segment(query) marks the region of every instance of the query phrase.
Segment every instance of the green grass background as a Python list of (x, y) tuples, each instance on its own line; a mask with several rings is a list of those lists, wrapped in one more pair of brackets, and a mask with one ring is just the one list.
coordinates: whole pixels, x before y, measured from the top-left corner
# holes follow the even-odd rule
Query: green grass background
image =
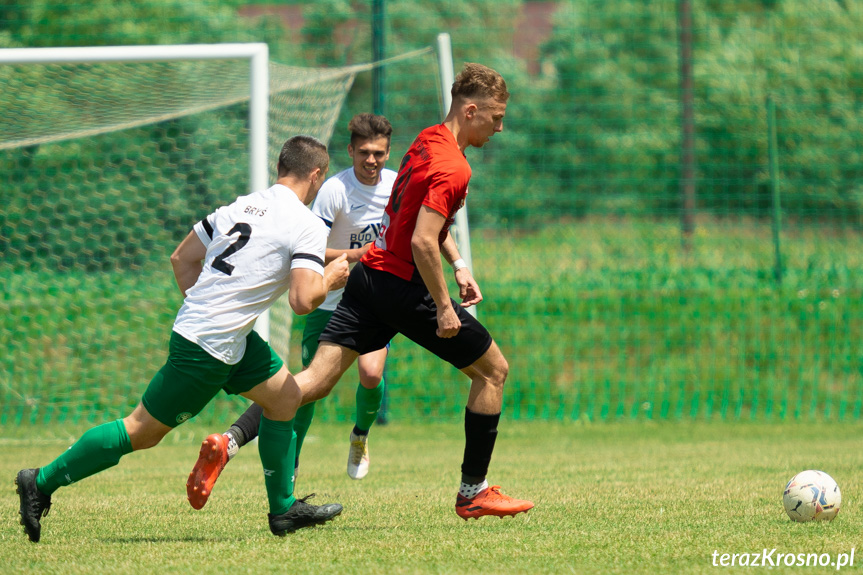
[[(537, 505), (527, 516), (462, 521), (453, 511), (463, 441), (460, 424), (401, 423), (375, 428), (371, 439), (372, 471), (364, 481), (350, 481), (345, 472), (348, 424), (313, 425), (304, 451), (297, 491), (301, 495), (316, 491), (315, 502), (338, 501), (346, 506), (343, 515), (325, 526), (300, 531), (284, 539), (273, 537), (267, 529), (265, 492), (256, 448), (246, 447), (226, 469), (207, 507), (194, 512), (185, 500), (185, 479), (196, 457), (200, 440), (211, 430), (188, 423), (152, 450), (127, 456), (117, 467), (57, 492), (39, 544), (29, 543), (17, 523), (17, 501), (12, 480), (18, 468), (43, 464), (60, 453), (83, 428), (53, 430), (56, 439), (31, 440), (14, 431), (1, 440), (0, 478), (6, 478), (0, 493), (0, 571), (7, 573), (469, 573), (716, 573), (711, 553), (755, 553), (776, 548), (778, 553), (848, 553), (855, 548), (855, 570), (863, 564), (861, 515), (862, 426), (852, 423), (603, 423), (510, 422), (502, 426), (489, 478), (511, 495), (532, 499)], [(843, 507), (835, 522), (799, 524), (790, 521), (782, 510), (781, 493), (791, 475), (806, 468), (824, 469), (838, 481), (843, 493)], [(836, 572), (834, 567), (777, 567), (771, 573)], [(726, 569), (722, 572), (753, 572), (746, 568)]]
[[(863, 410), (861, 368), (863, 330), (863, 236), (854, 228), (786, 223), (782, 237), (784, 280), (776, 283), (770, 222), (742, 218), (700, 219), (688, 250), (682, 248), (678, 221), (605, 217), (563, 221), (530, 231), (476, 229), (472, 235), (474, 269), (485, 298), (477, 310), (511, 363), (503, 417), (518, 420), (858, 420)], [(35, 434), (43, 424), (92, 422), (125, 415), (137, 402), (151, 376), (165, 360), (169, 330), (181, 301), (167, 262), (173, 246), (163, 246), (163, 257), (138, 269), (111, 273), (55, 272), (48, 268), (21, 273), (0, 266), (0, 424), (32, 425)], [(394, 340), (388, 364), (390, 411), (395, 420), (429, 416), (439, 421), (460, 421), (467, 381), (456, 370), (399, 336)], [(344, 421), (353, 417), (355, 373), (354, 369), (317, 411), (324, 421)], [(225, 421), (241, 410), (241, 403), (222, 397), (197, 418), (203, 422)], [(288, 362), (293, 371), (300, 369), (298, 347), (304, 319), (293, 321)], [(288, 322), (284, 314), (272, 322), (280, 328)]]

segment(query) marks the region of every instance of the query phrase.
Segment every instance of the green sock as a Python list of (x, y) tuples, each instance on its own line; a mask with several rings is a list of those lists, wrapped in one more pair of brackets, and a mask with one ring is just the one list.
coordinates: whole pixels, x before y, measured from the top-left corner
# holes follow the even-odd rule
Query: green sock
[(384, 393), (385, 385), (383, 377), (377, 387), (373, 389), (368, 389), (358, 384), (356, 395), (356, 426), (359, 430), (368, 431), (376, 419), (382, 403)]
[(286, 421), (278, 421), (270, 420), (262, 415), (259, 429), (258, 442), (259, 452), (264, 471), (266, 488), (269, 502), (270, 514), (277, 515), (286, 513), (296, 500), (293, 495), (294, 480), (293, 476), (297, 436), (293, 430), (294, 420)]
[(100, 472), (117, 464), (122, 456), (132, 452), (132, 445), (122, 420), (118, 420), (89, 429), (65, 452), (49, 464), (40, 468), (36, 481), (38, 489), (49, 496), (60, 487), (65, 486)]
[(294, 420), (294, 429), (297, 438), (296, 447), (295, 467), (298, 466), (301, 451), (305, 438), (314, 416), (316, 401), (302, 406), (297, 411)]

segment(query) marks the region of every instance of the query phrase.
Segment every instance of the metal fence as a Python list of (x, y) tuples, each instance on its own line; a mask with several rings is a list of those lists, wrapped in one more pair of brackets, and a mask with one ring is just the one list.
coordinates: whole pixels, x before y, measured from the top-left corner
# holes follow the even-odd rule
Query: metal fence
[[(295, 66), (332, 67), (371, 61), (376, 42), (379, 55), (390, 56), (433, 45), (438, 32), (451, 34), (455, 64), (477, 60), (502, 72), (512, 93), (503, 130), (484, 149), (467, 152), (473, 169), (469, 206), (475, 274), (486, 298), (478, 311), (511, 363), (503, 414), (514, 419), (800, 418), (857, 419), (863, 405), (861, 374), (863, 166), (863, 7), (843, 0), (682, 0), (667, 2), (573, 0), (556, 2), (480, 1), (293, 2), (276, 5), (158, 0), (135, 2), (98, 1), (5, 4), (0, 10), (0, 47), (265, 41), (274, 60)], [(21, 353), (7, 355), (0, 392), (2, 421), (53, 421), (63, 409), (96, 418), (91, 409), (51, 408), (50, 391), (40, 387), (49, 356), (51, 369), (69, 370), (63, 386), (107, 388), (117, 379), (136, 382), (123, 399), (106, 392), (99, 409), (122, 413), (162, 361), (155, 343), (129, 374), (126, 362), (108, 361), (92, 347), (71, 345), (75, 330), (57, 339), (56, 309), (43, 308), (52, 281), (64, 286), (70, 279), (46, 263), (37, 286), (15, 275), (13, 260), (3, 259), (6, 349), (21, 345), (14, 328), (24, 320), (45, 326), (41, 337), (27, 331), (28, 350), (42, 349), (27, 366)], [(394, 124), (392, 168), (420, 129), (441, 119), (435, 57), (431, 55), (386, 66), (379, 77), (365, 71), (356, 77), (331, 139), (333, 170), (348, 166), (346, 121), (354, 114), (380, 108)], [(390, 417), (459, 418), (467, 393), (466, 379), (410, 342), (396, 338), (388, 366)], [(38, 149), (4, 152), (0, 173), (4, 197), (18, 195), (41, 170)], [(144, 338), (165, 342), (176, 300), (170, 295), (171, 273), (166, 267), (149, 280), (164, 311), (146, 322)], [(353, 383), (343, 382), (318, 410), (319, 418), (348, 419), (353, 414)], [(103, 331), (113, 353), (122, 353), (128, 335)], [(224, 420), (238, 405), (227, 401), (202, 416)], [(81, 323), (100, 325), (104, 308), (87, 308)], [(49, 193), (39, 206), (57, 211)], [(174, 245), (167, 241), (157, 247), (167, 257)], [(21, 378), (34, 383), (22, 393)], [(303, 320), (293, 325), (296, 342)], [(298, 370), (298, 353), (288, 363)]]

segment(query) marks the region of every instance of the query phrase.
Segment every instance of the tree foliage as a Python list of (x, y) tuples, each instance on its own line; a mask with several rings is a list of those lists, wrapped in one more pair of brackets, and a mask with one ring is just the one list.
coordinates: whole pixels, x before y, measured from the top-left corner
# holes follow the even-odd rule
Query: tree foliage
[[(540, 47), (540, 73), (535, 74), (512, 51), (520, 30), (522, 0), (386, 0), (386, 56), (434, 45), (439, 31), (451, 34), (456, 71), (467, 61), (480, 61), (503, 72), (512, 94), (503, 132), (483, 149), (467, 152), (476, 173), (471, 190), (471, 218), (475, 224), (493, 226), (540, 224), (547, 220), (590, 213), (669, 214), (679, 209), (680, 93), (677, 3), (636, 0), (560, 0), (556, 5), (551, 31)], [(863, 222), (863, 4), (844, 0), (693, 0), (693, 19), (698, 209), (719, 214), (741, 213), (765, 215), (770, 205), (765, 101), (770, 96), (777, 102), (780, 182), (784, 210), (791, 215)], [(328, 67), (371, 61), (371, 2), (324, 0), (304, 3), (302, 38), (286, 37), (274, 18), (246, 19), (236, 17), (240, 0), (93, 0), (74, 4), (58, 0), (0, 0), (0, 46), (35, 46), (267, 41), (275, 58), (294, 65)], [(386, 112), (395, 126), (392, 168), (418, 131), (442, 117), (436, 55), (431, 54), (385, 67)], [(220, 164), (180, 136), (175, 150), (153, 154), (162, 202), (185, 219), (194, 203), (219, 197)], [(25, 217), (43, 187), (31, 166), (38, 156), (41, 172), (68, 174), (77, 163), (88, 162), (74, 145), (56, 146), (48, 156), (37, 148), (0, 153), (0, 168), (13, 185), (5, 187), (9, 209), (2, 217), (1, 251), (14, 218)], [(354, 113), (371, 111), (371, 72), (358, 76), (332, 138), (333, 168), (346, 167), (347, 122)], [(151, 129), (182, 134), (195, 133), (197, 120), (177, 120)], [(106, 150), (139, 144), (145, 150), (151, 133), (141, 129), (132, 143), (106, 140)], [(6, 89), (22, 90), (39, 79), (23, 76), (15, 88), (0, 68), (0, 81)], [(9, 121), (25, 125), (30, 119), (22, 115)]]

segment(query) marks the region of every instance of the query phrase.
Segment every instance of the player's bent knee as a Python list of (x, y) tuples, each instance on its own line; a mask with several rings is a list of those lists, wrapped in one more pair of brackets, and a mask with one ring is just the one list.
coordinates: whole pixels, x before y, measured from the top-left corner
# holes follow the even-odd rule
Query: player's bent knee
[(302, 393), (295, 378), (283, 367), (278, 374), (249, 391), (240, 395), (254, 401), (264, 409), (264, 416), (268, 418), (283, 421), (292, 419), (297, 408), (301, 405)]
[(499, 362), (495, 366), (495, 378), (499, 380), (501, 387), (506, 380), (508, 376), (509, 370), (509, 366), (507, 361), (504, 356), (500, 354)]
[(497, 369), (487, 378), (487, 384), (500, 389), (504, 387), (508, 374), (508, 366), (504, 365)]
[(493, 345), (480, 360), (471, 366), (486, 383), (498, 387), (503, 387), (509, 372), (509, 366), (507, 361), (497, 346)]
[(382, 378), (382, 374), (372, 373), (366, 373), (360, 372), (360, 383), (364, 388), (369, 389), (373, 389), (377, 388), (380, 384)]
[(285, 421), (293, 418), (296, 411), (301, 405), (303, 397), (300, 389), (297, 385), (293, 384), (283, 386), (281, 393), (273, 398), (267, 405), (261, 404), (267, 413), (267, 417), (271, 419), (276, 419)]

